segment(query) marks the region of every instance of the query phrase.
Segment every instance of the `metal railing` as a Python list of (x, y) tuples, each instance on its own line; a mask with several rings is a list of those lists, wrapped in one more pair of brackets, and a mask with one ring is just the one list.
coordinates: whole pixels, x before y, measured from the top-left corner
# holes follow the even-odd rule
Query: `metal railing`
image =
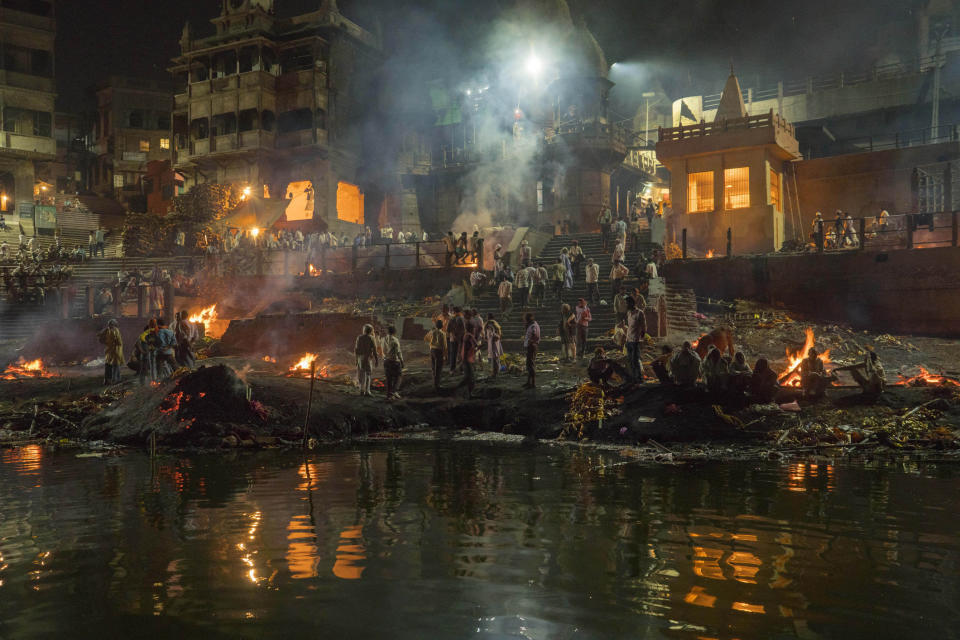
[(319, 276), (325, 273), (342, 274), (387, 271), (453, 268), (483, 268), (483, 256), (478, 258), (470, 253), (460, 255), (448, 253), (445, 242), (440, 241), (376, 244), (372, 246), (321, 247), (308, 250), (288, 250), (242, 247), (227, 253), (210, 256), (216, 270), (221, 274), (266, 276), (275, 275), (289, 275), (306, 277)]
[[(772, 84), (760, 85), (744, 89), (748, 102), (775, 99), (781, 94), (785, 97), (841, 88), (865, 83), (906, 77), (920, 74), (929, 70), (937, 61), (936, 55), (903, 62), (876, 66), (870, 69), (863, 69), (852, 71), (841, 71), (824, 75), (781, 81)], [(702, 107), (704, 111), (715, 109), (719, 106), (722, 93), (703, 95)], [(954, 52), (946, 52), (940, 57), (943, 62), (955, 55)]]

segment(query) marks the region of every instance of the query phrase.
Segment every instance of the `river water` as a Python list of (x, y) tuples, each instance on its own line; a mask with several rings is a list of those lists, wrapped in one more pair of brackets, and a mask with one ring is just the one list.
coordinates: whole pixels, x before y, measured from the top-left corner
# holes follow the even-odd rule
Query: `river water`
[(139, 453), (110, 458), (79, 457), (34, 446), (0, 451), (0, 638), (452, 638), (955, 638), (960, 634), (960, 468), (948, 464), (880, 463), (856, 466), (804, 463), (709, 464), (691, 468), (622, 463), (620, 456), (582, 450), (431, 443), (362, 447), (310, 454), (271, 453), (162, 458), (153, 462)]

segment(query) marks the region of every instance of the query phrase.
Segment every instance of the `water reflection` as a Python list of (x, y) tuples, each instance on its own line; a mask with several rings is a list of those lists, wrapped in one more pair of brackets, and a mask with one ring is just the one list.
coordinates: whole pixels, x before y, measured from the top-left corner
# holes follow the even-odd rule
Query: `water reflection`
[(203, 456), (151, 463), (135, 454), (112, 460), (79, 459), (36, 448), (0, 451), (0, 637), (69, 635), (77, 619), (164, 635), (175, 620), (180, 637), (206, 637), (214, 628), (228, 636), (285, 637), (304, 634), (404, 638), (459, 638), (471, 633), (487, 637), (588, 638), (660, 636), (683, 638), (862, 636), (866, 618), (892, 635), (948, 637), (957, 606), (956, 472), (933, 465), (860, 469), (804, 462), (780, 466), (714, 465), (682, 470), (622, 463), (601, 452), (510, 449), (438, 445), (369, 448), (312, 455)]

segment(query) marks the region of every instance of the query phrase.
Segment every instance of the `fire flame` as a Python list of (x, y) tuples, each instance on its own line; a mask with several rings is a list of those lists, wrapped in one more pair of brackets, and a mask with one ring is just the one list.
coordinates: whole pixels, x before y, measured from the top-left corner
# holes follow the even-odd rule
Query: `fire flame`
[[(788, 349), (786, 350), (787, 366), (785, 373), (791, 372), (798, 367), (805, 358), (810, 348), (815, 347), (815, 337), (813, 329), (809, 327), (806, 330), (806, 338), (804, 346), (798, 352), (792, 352)], [(792, 374), (784, 383), (784, 386), (800, 386), (801, 383), (799, 371)], [(819, 355), (825, 366), (831, 363), (830, 354), (830, 350), (826, 350)]]
[(902, 374), (898, 374), (903, 385), (908, 386), (960, 386), (960, 382), (942, 375), (931, 374), (924, 366), (917, 365), (921, 373), (908, 378)]
[(265, 355), (262, 359), (263, 361), (268, 363), (275, 364), (277, 363), (277, 360), (271, 356)]
[(202, 310), (197, 314), (193, 315), (188, 318), (189, 322), (194, 323), (203, 324), (205, 328), (205, 332), (209, 334), (212, 323), (217, 317), (216, 309), (217, 305), (215, 304)]
[[(291, 366), (289, 370), (291, 374), (307, 373), (309, 375), (311, 368), (319, 356), (313, 353), (306, 353), (301, 359), (292, 366)], [(328, 373), (326, 365), (320, 365), (316, 367), (316, 377), (327, 377)]]
[(714, 258), (715, 253), (713, 249), (711, 249), (707, 251), (705, 258), (710, 259)]
[(57, 376), (45, 368), (41, 359), (37, 359), (30, 361), (25, 361), (21, 356), (16, 363), (9, 364), (6, 369), (0, 377), (0, 379), (7, 380), (16, 380), (26, 378), (51, 378)]

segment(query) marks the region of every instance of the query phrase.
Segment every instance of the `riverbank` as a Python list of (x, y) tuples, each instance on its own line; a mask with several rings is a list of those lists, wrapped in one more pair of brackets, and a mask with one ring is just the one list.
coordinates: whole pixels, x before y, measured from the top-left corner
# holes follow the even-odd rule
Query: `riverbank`
[(805, 401), (792, 388), (783, 391), (775, 404), (763, 405), (723, 402), (705, 393), (682, 392), (656, 384), (629, 385), (604, 391), (585, 382), (585, 363), (565, 364), (552, 354), (540, 354), (537, 390), (523, 390), (524, 374), (517, 361), (494, 379), (483, 366), (472, 398), (467, 400), (461, 376), (445, 370), (440, 392), (434, 391), (423, 346), (408, 342), (401, 400), (386, 400), (382, 388), (382, 369), (375, 372), (374, 396), (361, 397), (353, 381), (349, 354), (340, 349), (320, 353), (309, 420), (306, 414), (310, 388), (309, 374), (290, 370), (290, 364), (240, 358), (211, 358), (201, 362), (202, 369), (155, 386), (140, 387), (133, 378), (104, 390), (99, 369), (71, 368), (48, 372), (56, 377), (0, 381), (0, 445), (42, 440), (57, 443), (94, 442), (138, 448), (194, 448), (214, 450), (312, 445), (369, 439), (481, 438), (523, 443), (542, 441), (622, 447), (630, 456), (667, 462), (715, 458), (882, 452), (900, 454), (918, 451), (957, 456), (960, 424), (960, 385), (893, 386), (876, 402), (849, 387), (831, 389), (823, 400)]

